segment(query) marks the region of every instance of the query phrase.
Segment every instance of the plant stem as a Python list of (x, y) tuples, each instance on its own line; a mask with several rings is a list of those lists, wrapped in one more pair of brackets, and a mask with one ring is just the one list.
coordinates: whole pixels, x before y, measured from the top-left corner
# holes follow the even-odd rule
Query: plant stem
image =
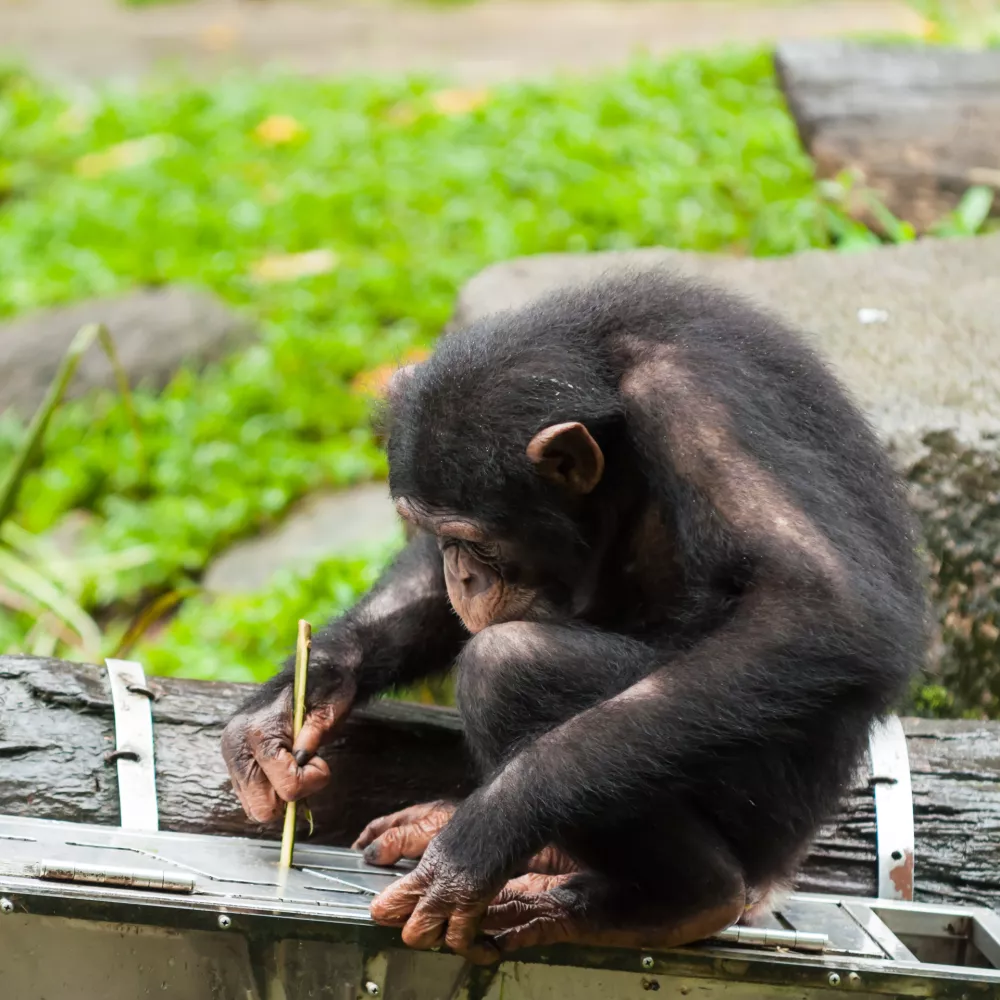
[[(299, 620), (296, 650), (293, 692), (293, 716), (292, 739), (296, 739), (304, 723), (307, 675), (311, 642), (311, 625), (306, 620)], [(293, 801), (287, 804), (282, 839), (279, 866), (284, 869), (290, 868), (294, 849), (297, 803)]]
[(138, 443), (140, 465), (145, 472), (146, 462), (137, 415), (129, 388), (127, 376), (116, 353), (112, 339), (107, 329), (101, 324), (87, 324), (76, 333), (63, 358), (56, 376), (49, 386), (46, 394), (31, 420), (25, 439), (15, 456), (0, 488), (0, 527), (12, 513), (24, 479), (39, 447), (53, 415), (63, 398), (84, 354), (95, 340), (99, 340), (111, 363)]

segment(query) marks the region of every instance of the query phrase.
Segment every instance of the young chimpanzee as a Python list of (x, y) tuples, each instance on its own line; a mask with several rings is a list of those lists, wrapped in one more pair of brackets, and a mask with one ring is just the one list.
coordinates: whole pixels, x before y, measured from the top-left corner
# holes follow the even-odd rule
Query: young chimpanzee
[(867, 424), (814, 354), (777, 321), (715, 290), (662, 274), (639, 273), (564, 292), (444, 337), (428, 362), (396, 373), (386, 402), (391, 494), (416, 533), (398, 560), (359, 605), (314, 638), (307, 723), (293, 748), (289, 728), (292, 674), (288, 669), (263, 687), (226, 730), (223, 749), (244, 808), (259, 821), (276, 818), (284, 801), (316, 793), (330, 776), (316, 750), (354, 703), (456, 665), (458, 701), (467, 740), (482, 769), (482, 786), (459, 805), (430, 804), (372, 822), (357, 843), (374, 864), (421, 856), (420, 865), (374, 900), (371, 914), (417, 948), (445, 944), (478, 962), (522, 946), (568, 940), (613, 945), (669, 946), (700, 939), (742, 918), (792, 875), (817, 826), (829, 815), (860, 759), (871, 721), (889, 708), (922, 658), (924, 605), (912, 528), (900, 486)]

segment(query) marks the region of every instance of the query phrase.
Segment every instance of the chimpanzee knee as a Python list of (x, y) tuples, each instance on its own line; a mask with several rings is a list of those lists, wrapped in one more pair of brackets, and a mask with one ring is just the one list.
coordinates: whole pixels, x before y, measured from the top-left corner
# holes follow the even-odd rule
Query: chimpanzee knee
[(456, 698), (462, 717), (467, 741), (480, 766), (486, 771), (496, 768), (513, 753), (520, 742), (564, 720), (570, 713), (563, 709), (560, 698), (552, 693), (545, 697), (546, 662), (538, 625), (522, 622), (510, 622), (489, 627), (476, 634), (464, 647), (457, 664)]

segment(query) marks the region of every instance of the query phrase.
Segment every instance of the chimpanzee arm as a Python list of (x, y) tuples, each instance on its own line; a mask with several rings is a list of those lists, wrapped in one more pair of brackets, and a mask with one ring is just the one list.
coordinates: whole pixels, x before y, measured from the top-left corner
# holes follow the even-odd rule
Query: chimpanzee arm
[(223, 735), (222, 748), (235, 789), (247, 813), (262, 822), (278, 816), (285, 801), (313, 794), (329, 780), (329, 767), (314, 753), (357, 701), (370, 698), (380, 691), (448, 670), (468, 636), (449, 603), (444, 581), (441, 557), (433, 537), (423, 533), (415, 537), (367, 595), (355, 607), (314, 635), (308, 680), (306, 721), (293, 747), (290, 728), (293, 662), (259, 689), (230, 722)]
[[(468, 635), (451, 607), (445, 586), (441, 555), (434, 537), (422, 531), (414, 538), (370, 590), (352, 609), (313, 635), (310, 662), (309, 705), (324, 703), (344, 689), (351, 689), (355, 703), (362, 702), (390, 688), (403, 686), (450, 668)], [(290, 657), (281, 673), (264, 687), (277, 691), (291, 683), (294, 671), (294, 657)]]

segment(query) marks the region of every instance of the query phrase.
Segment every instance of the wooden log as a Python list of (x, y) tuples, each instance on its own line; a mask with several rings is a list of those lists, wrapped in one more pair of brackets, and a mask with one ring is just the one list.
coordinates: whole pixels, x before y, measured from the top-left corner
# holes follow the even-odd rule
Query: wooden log
[[(0, 657), (0, 813), (93, 823), (119, 823), (116, 772), (104, 759), (114, 745), (114, 719), (104, 668), (29, 657)], [(1000, 909), (1000, 723), (905, 719), (914, 792), (917, 899), (982, 903)], [(386, 701), (356, 711), (346, 724), (342, 737), (323, 751), (334, 776), (328, 792), (312, 801), (318, 842), (347, 845), (370, 818), (414, 802), (466, 794), (473, 785), (470, 765), (463, 750), (459, 718), (454, 710)], [(253, 836), (278, 834), (247, 822), (233, 796), (218, 747), (223, 724), (248, 693), (248, 685), (152, 678), (149, 685), (158, 693), (153, 708), (160, 824), (166, 830)], [(843, 804), (836, 820), (821, 832), (802, 871), (798, 886), (804, 890), (876, 895), (874, 804), (865, 776)]]
[[(969, 186), (983, 184), (1000, 190), (1000, 53), (827, 41), (780, 44), (774, 56), (779, 79), (801, 135), (821, 177), (832, 178), (845, 169), (856, 171), (867, 186), (877, 191), (893, 213), (923, 231), (955, 207)], [(875, 221), (860, 203), (856, 214), (870, 222)], [(999, 197), (994, 202), (994, 212), (1000, 212)]]

